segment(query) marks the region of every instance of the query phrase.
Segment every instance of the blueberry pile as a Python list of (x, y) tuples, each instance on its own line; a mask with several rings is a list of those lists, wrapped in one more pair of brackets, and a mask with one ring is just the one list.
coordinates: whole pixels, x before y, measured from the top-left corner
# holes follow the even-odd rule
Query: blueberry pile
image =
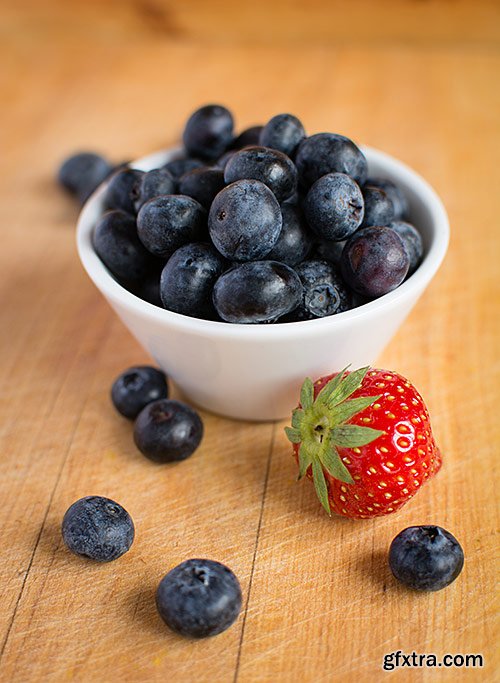
[[(139, 450), (151, 460), (161, 463), (185, 460), (196, 450), (203, 436), (203, 424), (198, 414), (183, 402), (168, 399), (169, 390), (166, 376), (162, 371), (150, 366), (134, 366), (119, 375), (112, 384), (111, 397), (113, 404), (119, 413), (130, 420), (135, 420), (134, 439)], [(191, 559), (183, 562), (166, 574), (160, 582), (156, 594), (156, 605), (160, 616), (171, 629), (186, 637), (201, 638), (217, 635), (230, 627), (239, 615), (242, 604), (241, 588), (237, 578), (227, 566), (209, 559)], [(110, 562), (119, 558), (131, 548), (135, 535), (134, 523), (128, 512), (118, 503), (106, 497), (93, 495), (76, 500), (65, 513), (61, 528), (62, 538), (68, 549), (78, 556), (99, 562)]]
[(130, 420), (134, 420), (134, 441), (141, 453), (154, 462), (165, 463), (181, 461), (191, 456), (200, 444), (203, 436), (203, 423), (197, 412), (181, 401), (168, 399), (169, 392), (166, 375), (160, 370), (150, 366), (132, 366), (115, 378), (111, 391), (111, 399), (114, 406), (119, 413)]
[[(94, 227), (94, 248), (117, 282), (147, 302), (187, 316), (236, 323), (275, 323), (308, 320), (336, 314), (383, 295), (399, 286), (418, 267), (423, 255), (422, 239), (417, 229), (408, 222), (408, 202), (401, 189), (388, 179), (369, 178), (366, 158), (353, 141), (339, 134), (321, 133), (307, 137), (301, 121), (289, 114), (275, 115), (266, 125), (252, 127), (235, 136), (232, 114), (222, 105), (207, 105), (192, 113), (183, 131), (183, 155), (148, 173), (123, 167), (110, 177), (104, 199), (105, 212)], [(87, 196), (91, 188), (109, 174), (109, 164), (95, 155), (79, 155), (65, 162), (60, 172), (61, 182), (79, 196)], [(82, 169), (81, 189), (78, 183), (78, 167)]]
[[(194, 112), (184, 128), (184, 155), (148, 173), (122, 166), (117, 168), (95, 153), (80, 153), (66, 160), (59, 171), (59, 182), (82, 202), (105, 180), (104, 212), (96, 224), (93, 237), (95, 251), (119, 283), (144, 301), (190, 317), (234, 323), (284, 323), (314, 319), (341, 313), (397, 288), (419, 266), (424, 252), (419, 231), (407, 221), (409, 207), (403, 192), (389, 179), (368, 178), (367, 160), (352, 140), (337, 134), (323, 133), (307, 137), (300, 120), (289, 114), (276, 115), (264, 126), (254, 126), (235, 136), (232, 114), (223, 106), (209, 105)], [(112, 383), (111, 400), (119, 413), (134, 423), (133, 435), (136, 446), (148, 459), (160, 463), (183, 461), (194, 453), (203, 439), (203, 423), (197, 412), (184, 403), (170, 399), (167, 378), (161, 370), (148, 366), (133, 366), (124, 372)], [(165, 574), (156, 591), (156, 607), (164, 623), (181, 635), (197, 639), (218, 634), (230, 627), (241, 613), (242, 597), (239, 581), (228, 567), (210, 559), (189, 559)], [(463, 549), (452, 534), (438, 526), (418, 526), (400, 531), (389, 548), (389, 565), (395, 578), (415, 590), (433, 591), (442, 589), (458, 578), (464, 563)], [(63, 541), (74, 554), (100, 562), (115, 561), (131, 548), (136, 530), (130, 515), (119, 503), (101, 496), (86, 496), (69, 506), (62, 523)]]

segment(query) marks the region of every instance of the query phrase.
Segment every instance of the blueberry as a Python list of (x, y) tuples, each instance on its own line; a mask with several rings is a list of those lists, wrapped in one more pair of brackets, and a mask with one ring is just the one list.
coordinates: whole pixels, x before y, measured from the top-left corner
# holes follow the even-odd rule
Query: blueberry
[(134, 441), (141, 453), (154, 462), (165, 463), (184, 460), (193, 454), (200, 444), (203, 434), (203, 424), (200, 417), (192, 408), (178, 401), (166, 399), (160, 399), (147, 405), (139, 414), (136, 420), (134, 428)]
[(282, 205), (286, 205), (291, 204), (289, 205), (299, 206), (303, 203), (304, 197), (297, 189), (292, 195), (282, 202)]
[(134, 540), (134, 524), (128, 512), (120, 505), (111, 499), (100, 496), (88, 496), (78, 500), (70, 506), (64, 516), (62, 524), (62, 535), (65, 545), (75, 554), (101, 562), (107, 562), (117, 559), (129, 550)]
[(269, 188), (257, 180), (240, 180), (223, 189), (215, 198), (210, 209), (208, 222), (210, 235), (214, 244), (221, 254), (230, 260), (239, 261), (257, 260), (267, 255), (276, 243), (279, 237), (282, 226), (282, 216), (278, 202)]
[(410, 261), (402, 240), (396, 232), (387, 227), (367, 227), (359, 229), (347, 242), (341, 256), (341, 272), (346, 283), (356, 292), (366, 297), (378, 297), (398, 287), (404, 279), (408, 271)]
[(160, 295), (160, 280), (161, 272), (165, 264), (164, 260), (158, 259), (158, 263), (154, 264), (149, 272), (140, 280), (131, 287), (127, 287), (134, 295), (147, 302), (158, 307), (163, 308), (163, 306)]
[(134, 203), (135, 197), (135, 189), (144, 174), (143, 172), (135, 169), (128, 168), (115, 172), (110, 178), (106, 190), (104, 198), (104, 205), (106, 209), (119, 209), (131, 214), (135, 214), (135, 207)]
[(443, 589), (454, 581), (458, 576), (463, 568), (464, 558), (462, 547), (454, 536), (446, 530), (438, 526), (413, 526), (403, 530), (392, 541), (389, 552), (389, 565), (394, 576), (401, 582), (414, 589), (426, 591), (435, 591)]
[(164, 576), (158, 587), (156, 595), (156, 604), (160, 616), (171, 629), (184, 636), (194, 638), (200, 638), (217, 635), (230, 627), (239, 615), (242, 604), (242, 595), (240, 585), (235, 575), (227, 566), (215, 561), (203, 559), (191, 559), (181, 563)]
[(312, 239), (306, 223), (300, 210), (297, 206), (285, 203), (281, 206), (282, 220), (282, 228), (278, 240), (269, 253), (266, 258), (280, 262), (292, 266), (305, 259), (311, 248), (312, 244)]
[(231, 143), (233, 139), (233, 118), (228, 109), (219, 105), (207, 105), (195, 111), (188, 120), (183, 135), (184, 145), (189, 155), (209, 160), (214, 160), (221, 156)]
[(400, 187), (390, 180), (377, 177), (373, 178), (369, 178), (366, 182), (366, 184), (383, 190), (392, 202), (394, 211), (394, 220), (404, 220), (408, 217), (409, 209), (408, 200)]
[(176, 189), (176, 183), (171, 173), (165, 168), (161, 168), (152, 170), (142, 175), (132, 190), (135, 211), (138, 212), (142, 206), (149, 200), (157, 196), (174, 194)]
[(296, 155), (295, 162), (298, 170), (300, 182), (304, 187), (309, 187), (321, 177), (329, 173), (344, 173), (352, 177), (360, 185), (364, 184), (367, 174), (367, 162), (363, 154), (351, 140), (341, 135), (329, 133), (320, 133), (307, 138), (299, 145)]
[(139, 238), (144, 245), (151, 253), (161, 257), (167, 257), (183, 244), (202, 239), (206, 233), (206, 213), (201, 205), (195, 200), (190, 197), (179, 195), (165, 195), (151, 199), (142, 206), (137, 217), (137, 230)]
[(388, 227), (397, 232), (401, 238), (406, 249), (410, 260), (408, 275), (411, 275), (416, 269), (420, 263), (423, 257), (423, 242), (420, 234), (412, 224), (401, 221), (396, 221), (389, 223)]
[(145, 406), (156, 400), (168, 397), (167, 377), (162, 371), (150, 366), (134, 366), (119, 375), (113, 383), (111, 391), (111, 398), (114, 406), (120, 414), (129, 419), (135, 419)]
[(346, 174), (340, 173), (330, 173), (318, 179), (312, 186), (307, 194), (304, 204), (304, 212), (310, 228), (321, 238), (336, 241), (344, 240), (356, 231), (361, 224), (364, 214), (364, 205), (362, 193), (356, 182)]
[(364, 213), (363, 226), (386, 226), (394, 219), (394, 208), (392, 202), (383, 189), (372, 186), (365, 185), (362, 190), (364, 202)]
[(348, 310), (353, 307), (352, 294), (343, 281), (336, 266), (324, 260), (310, 259), (298, 264), (294, 269), (299, 276), (303, 286), (303, 295), (301, 303), (291, 314), (294, 320), (306, 320), (328, 316)]
[(197, 168), (205, 167), (205, 162), (195, 158), (187, 157), (179, 158), (166, 163), (162, 168), (168, 170), (176, 181), (186, 173)]
[(58, 173), (58, 180), (61, 185), (71, 193), (77, 196), (82, 203), (90, 196), (93, 192), (109, 175), (114, 169), (107, 160), (98, 154), (87, 152), (83, 152), (72, 155), (65, 160), (60, 167)]
[(225, 183), (230, 183), (244, 179), (254, 179), (260, 181), (269, 187), (279, 201), (284, 201), (294, 193), (297, 187), (297, 171), (292, 161), (285, 155), (279, 151), (264, 147), (255, 146), (245, 148), (235, 153), (228, 161), (224, 170)]
[(298, 146), (306, 137), (304, 127), (298, 118), (290, 114), (285, 113), (274, 116), (264, 127), (261, 132), (258, 144), (278, 150), (292, 158)]
[(243, 148), (247, 146), (251, 146), (258, 145), (260, 136), (263, 126), (259, 125), (250, 127), (242, 131), (233, 141), (231, 145), (231, 150), (238, 150)]
[(165, 266), (161, 275), (160, 291), (162, 302), (165, 308), (172, 311), (193, 317), (211, 319), (215, 318), (215, 312), (212, 301), (212, 291), (216, 280), (222, 273), (226, 263), (224, 259), (211, 245), (199, 243), (191, 243), (180, 248), (172, 255)]
[(138, 238), (135, 219), (125, 211), (115, 210), (104, 213), (96, 224), (93, 237), (94, 248), (99, 257), (118, 280), (125, 283), (135, 283), (147, 276), (154, 264), (154, 259)]
[(217, 281), (214, 288), (213, 296), (215, 308), (223, 320), (233, 323), (257, 323), (272, 322), (296, 308), (300, 302), (302, 294), (302, 287), (299, 276), (287, 265), (274, 261), (255, 261), (235, 267), (223, 274)]
[(341, 255), (345, 245), (345, 241), (336, 242), (328, 240), (320, 239), (315, 244), (311, 253), (311, 257), (329, 261), (338, 266), (340, 263)]
[(204, 208), (208, 210), (214, 198), (225, 186), (223, 170), (214, 168), (202, 167), (204, 168), (195, 169), (184, 174), (179, 181), (179, 192), (184, 195), (190, 196), (200, 203)]
[(226, 165), (230, 158), (235, 154), (237, 150), (231, 149), (224, 153), (217, 161), (215, 165), (215, 166), (223, 171), (224, 171)]

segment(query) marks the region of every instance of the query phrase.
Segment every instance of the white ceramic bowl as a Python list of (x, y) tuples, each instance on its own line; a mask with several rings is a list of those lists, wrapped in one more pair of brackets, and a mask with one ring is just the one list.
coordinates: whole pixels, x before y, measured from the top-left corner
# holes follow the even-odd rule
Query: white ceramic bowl
[[(196, 319), (156, 307), (136, 297), (117, 283), (96, 254), (92, 245), (93, 228), (101, 213), (105, 184), (99, 188), (84, 206), (78, 221), (77, 238), (79, 256), (87, 273), (129, 330), (190, 401), (210, 411), (229, 417), (248, 420), (274, 420), (287, 417), (296, 403), (300, 386), (305, 376), (316, 377), (339, 370), (350, 364), (355, 368), (372, 364), (397, 330), (437, 271), (446, 253), (449, 237), (448, 219), (441, 201), (429, 184), (407, 166), (384, 153), (364, 147), (371, 176), (381, 176), (397, 182), (409, 200), (411, 219), (422, 234), (425, 250), (423, 262), (413, 275), (398, 288), (376, 300), (349, 311), (317, 320), (269, 325), (241, 325)], [(178, 149), (153, 154), (132, 164), (135, 169), (152, 170), (178, 155)]]

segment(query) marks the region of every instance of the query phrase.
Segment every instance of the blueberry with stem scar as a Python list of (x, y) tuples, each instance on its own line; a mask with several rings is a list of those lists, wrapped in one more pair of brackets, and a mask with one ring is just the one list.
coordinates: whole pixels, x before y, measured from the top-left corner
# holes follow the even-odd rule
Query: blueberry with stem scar
[(78, 500), (70, 506), (64, 516), (62, 524), (62, 536), (67, 547), (75, 554), (100, 562), (107, 562), (117, 559), (129, 550), (133, 542), (135, 533), (133, 522), (128, 512), (120, 505), (111, 499), (100, 496), (88, 496)]

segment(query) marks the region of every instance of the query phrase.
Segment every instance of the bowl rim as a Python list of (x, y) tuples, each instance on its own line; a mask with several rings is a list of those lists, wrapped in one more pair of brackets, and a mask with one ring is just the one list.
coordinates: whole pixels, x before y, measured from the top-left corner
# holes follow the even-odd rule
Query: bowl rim
[[(100, 205), (107, 183), (103, 183), (86, 201), (78, 217), (76, 236), (78, 255), (85, 270), (98, 289), (112, 302), (127, 309), (132, 313), (147, 316), (157, 322), (203, 336), (233, 338), (245, 338), (253, 340), (278, 340), (291, 335), (308, 336), (328, 327), (348, 325), (363, 316), (368, 317), (376, 315), (423, 290), (433, 277), (444, 259), (449, 243), (449, 220), (443, 204), (433, 187), (419, 174), (401, 161), (384, 152), (368, 146), (360, 146), (369, 163), (374, 162), (389, 173), (390, 177), (400, 177), (428, 208), (433, 229), (429, 249), (422, 262), (413, 274), (393, 291), (353, 309), (327, 317), (304, 321), (269, 324), (239, 324), (194, 318), (158, 307), (137, 297), (119, 284), (112, 276), (93, 248), (92, 239), (96, 210)], [(141, 169), (154, 168), (177, 156), (182, 151), (177, 146), (150, 154), (130, 163), (128, 167)]]

